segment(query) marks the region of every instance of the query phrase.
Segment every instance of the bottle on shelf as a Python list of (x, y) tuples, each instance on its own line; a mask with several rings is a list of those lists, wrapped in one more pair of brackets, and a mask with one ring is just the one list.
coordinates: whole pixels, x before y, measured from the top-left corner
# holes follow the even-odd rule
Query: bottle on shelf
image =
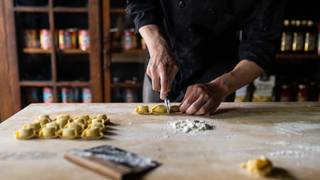
[(53, 103), (53, 92), (52, 88), (46, 87), (44, 88), (43, 89), (43, 99), (44, 103)]
[(89, 49), (90, 47), (90, 38), (89, 31), (85, 29), (79, 29), (78, 34), (78, 40), (79, 48), (83, 51), (85, 51)]
[(61, 91), (61, 98), (63, 103), (68, 103), (73, 102), (73, 94), (72, 89), (68, 88), (62, 88)]
[(308, 92), (308, 88), (306, 84), (299, 84), (298, 89), (297, 98), (296, 98), (298, 102), (303, 102), (308, 101), (308, 96), (309, 96)]
[(291, 88), (290, 86), (286, 84), (282, 84), (281, 86), (280, 93), (280, 102), (287, 102), (291, 101)]
[(281, 49), (280, 47), (281, 52), (290, 52), (292, 49), (292, 42), (293, 38), (292, 27), (293, 24), (292, 23), (291, 25), (289, 20), (284, 20), (283, 27), (283, 31), (281, 35)]
[(92, 96), (91, 89), (89, 88), (83, 88), (82, 91), (82, 99), (83, 103), (91, 103), (92, 101)]
[(305, 52), (314, 53), (316, 52), (317, 38), (317, 30), (314, 21), (310, 20), (307, 21), (307, 26), (305, 36), (304, 50)]
[(27, 48), (39, 48), (40, 42), (39, 43), (38, 33), (36, 29), (27, 29), (25, 30), (24, 31), (24, 44), (25, 42), (24, 46)]
[(299, 20), (295, 20), (297, 21), (291, 21), (296, 23), (293, 24), (295, 25), (294, 28), (293, 34), (292, 51), (295, 52), (303, 52), (304, 48), (304, 36), (305, 38), (304, 30), (304, 26), (303, 28), (301, 21)]
[(51, 34), (49, 29), (41, 29), (40, 32), (40, 45), (42, 49), (47, 50), (51, 49), (52, 47), (52, 39)]
[(125, 31), (124, 29), (124, 34), (122, 40), (122, 48), (125, 50), (131, 50), (136, 48), (137, 46), (137, 41), (136, 36), (134, 32), (134, 29), (126, 29)]

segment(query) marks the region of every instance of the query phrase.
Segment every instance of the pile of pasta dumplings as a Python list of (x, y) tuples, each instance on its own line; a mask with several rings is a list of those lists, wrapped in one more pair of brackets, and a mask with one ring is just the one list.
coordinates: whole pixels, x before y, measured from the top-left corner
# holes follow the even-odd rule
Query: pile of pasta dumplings
[(67, 114), (62, 114), (64, 115), (59, 115), (52, 119), (49, 115), (41, 115), (37, 118), (31, 123), (23, 125), (23, 127), (15, 132), (15, 137), (18, 139), (24, 139), (24, 140), (37, 138), (44, 139), (52, 139), (56, 138), (67, 139), (79, 139), (79, 138), (87, 140), (93, 140), (102, 139), (104, 136), (105, 131), (106, 133), (107, 125), (111, 123), (106, 114), (100, 114), (95, 116), (83, 115), (71, 116)]

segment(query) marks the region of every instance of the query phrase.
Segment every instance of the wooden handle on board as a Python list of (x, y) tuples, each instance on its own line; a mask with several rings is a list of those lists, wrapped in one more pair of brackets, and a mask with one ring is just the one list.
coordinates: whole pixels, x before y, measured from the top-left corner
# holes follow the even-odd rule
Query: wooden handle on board
[(97, 158), (91, 157), (84, 157), (78, 156), (68, 152), (64, 153), (64, 158), (75, 164), (79, 165), (94, 172), (98, 173), (104, 176), (114, 179), (120, 180), (124, 178), (124, 177), (129, 178), (131, 171), (132, 173), (131, 169), (122, 165), (116, 164), (112, 162), (103, 160)]

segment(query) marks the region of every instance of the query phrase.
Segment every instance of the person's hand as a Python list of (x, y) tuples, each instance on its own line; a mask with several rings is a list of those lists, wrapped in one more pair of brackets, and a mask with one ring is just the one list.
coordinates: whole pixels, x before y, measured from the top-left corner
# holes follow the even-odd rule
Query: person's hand
[(152, 84), (152, 89), (156, 91), (160, 92), (160, 98), (163, 99), (166, 97), (170, 90), (170, 84), (175, 77), (178, 71), (178, 67), (176, 63), (173, 59), (171, 55), (171, 53), (164, 39), (159, 39), (158, 44), (150, 49), (149, 48), (150, 55), (150, 59), (146, 70), (146, 74), (151, 78)]
[(217, 83), (208, 83), (206, 84), (198, 84), (192, 85), (188, 87), (186, 93), (182, 102), (180, 106), (180, 111), (187, 114), (194, 115), (209, 115), (215, 112), (216, 110), (227, 95), (228, 94), (226, 89)]

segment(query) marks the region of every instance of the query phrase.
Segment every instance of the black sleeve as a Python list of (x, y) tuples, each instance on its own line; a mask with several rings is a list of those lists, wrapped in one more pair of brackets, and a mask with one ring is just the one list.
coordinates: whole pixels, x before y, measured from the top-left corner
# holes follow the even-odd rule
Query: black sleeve
[(240, 43), (239, 52), (239, 56), (240, 60), (246, 59), (254, 62), (262, 68), (267, 72), (272, 70), (273, 63), (277, 45), (277, 40), (279, 39), (281, 32), (284, 13), (285, 4), (285, 0), (260, 0), (254, 9), (249, 17), (245, 20), (244, 25), (244, 33), (247, 38)]
[(159, 0), (127, 0), (127, 11), (129, 15), (130, 15), (134, 22), (137, 31), (140, 27), (141, 27), (145, 25), (152, 24), (158, 24), (161, 19), (160, 6)]

